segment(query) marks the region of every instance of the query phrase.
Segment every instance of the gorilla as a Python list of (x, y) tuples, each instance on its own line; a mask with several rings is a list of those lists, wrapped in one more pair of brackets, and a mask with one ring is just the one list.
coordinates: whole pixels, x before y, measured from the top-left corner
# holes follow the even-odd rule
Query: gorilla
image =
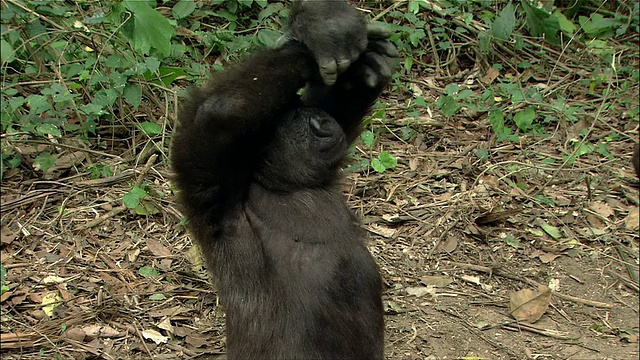
[(348, 207), (336, 183), (348, 147), (360, 133), (361, 120), (388, 82), (398, 53), (382, 30), (367, 27), (365, 20), (346, 0), (335, 1), (298, 1), (293, 4), (288, 31), (277, 48), (261, 51), (224, 72), (215, 74), (206, 86), (193, 89), (181, 109), (172, 144), (171, 158), (178, 201), (187, 219), (190, 234), (200, 246), (226, 312), (227, 359), (383, 359), (384, 327), (380, 277), (375, 262), (365, 246), (363, 233), (355, 216)]

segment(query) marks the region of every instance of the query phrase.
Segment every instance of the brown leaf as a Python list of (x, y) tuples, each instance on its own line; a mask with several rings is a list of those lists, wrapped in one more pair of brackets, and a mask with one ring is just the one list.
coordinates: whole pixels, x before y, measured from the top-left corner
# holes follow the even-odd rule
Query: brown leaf
[(589, 204), (589, 208), (595, 212), (599, 215), (604, 218), (608, 218), (610, 216), (614, 214), (614, 212), (609, 204), (599, 201), (594, 201)]
[(198, 334), (190, 334), (185, 337), (185, 341), (189, 344), (197, 348), (207, 344), (206, 338)]
[(551, 291), (546, 285), (540, 285), (537, 291), (529, 289), (525, 289), (512, 293), (510, 297), (510, 313), (517, 320), (529, 323), (534, 323), (542, 316), (549, 306)]
[(74, 167), (78, 165), (83, 162), (86, 156), (84, 152), (80, 151), (75, 151), (77, 152), (67, 153), (59, 157), (51, 167), (47, 169), (47, 173), (52, 173), (55, 171), (68, 169)]
[(625, 228), (628, 230), (637, 231), (639, 228), (639, 218), (640, 216), (638, 207), (634, 207), (629, 213), (627, 216), (624, 221), (625, 225)]
[(155, 256), (160, 257), (164, 257), (171, 256), (172, 254), (170, 250), (158, 241), (151, 239), (146, 239), (146, 243), (149, 248), (149, 249)]
[(10, 230), (7, 226), (3, 226), (0, 231), (0, 239), (1, 243), (7, 245), (12, 243), (16, 238), (17, 237), (15, 233)]
[(454, 251), (457, 248), (458, 242), (455, 236), (447, 236), (446, 240), (439, 243), (436, 249), (437, 251), (442, 252), (450, 253)]
[(482, 82), (486, 84), (490, 84), (491, 83), (499, 76), (500, 73), (501, 72), (493, 67), (490, 67), (487, 71), (487, 72), (481, 79)]

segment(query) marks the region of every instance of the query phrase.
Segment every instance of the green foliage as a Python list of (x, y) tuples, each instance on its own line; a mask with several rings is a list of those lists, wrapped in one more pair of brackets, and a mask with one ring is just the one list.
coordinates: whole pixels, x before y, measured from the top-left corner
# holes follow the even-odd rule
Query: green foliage
[(380, 173), (384, 172), (388, 169), (394, 169), (397, 165), (397, 159), (393, 156), (387, 152), (380, 152), (377, 158), (371, 160), (371, 165), (374, 170)]
[(143, 277), (156, 277), (160, 275), (159, 271), (154, 268), (146, 265), (138, 269), (138, 274)]
[(6, 284), (7, 274), (7, 270), (1, 263), (0, 265), (0, 283), (1, 289), (0, 294), (4, 294), (5, 292), (9, 290), (9, 286)]
[(112, 176), (113, 174), (110, 167), (102, 164), (96, 164), (87, 168), (87, 171), (92, 179), (104, 178)]

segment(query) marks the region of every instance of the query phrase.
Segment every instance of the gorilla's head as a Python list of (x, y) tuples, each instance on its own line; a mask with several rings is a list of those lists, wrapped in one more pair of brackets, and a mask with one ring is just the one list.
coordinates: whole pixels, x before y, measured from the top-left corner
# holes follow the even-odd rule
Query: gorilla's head
[(280, 124), (272, 141), (267, 145), (258, 177), (263, 186), (276, 190), (286, 190), (313, 187), (325, 184), (333, 179), (344, 155), (348, 146), (343, 130), (333, 117), (321, 110), (313, 108), (300, 108), (288, 114), (286, 120)]

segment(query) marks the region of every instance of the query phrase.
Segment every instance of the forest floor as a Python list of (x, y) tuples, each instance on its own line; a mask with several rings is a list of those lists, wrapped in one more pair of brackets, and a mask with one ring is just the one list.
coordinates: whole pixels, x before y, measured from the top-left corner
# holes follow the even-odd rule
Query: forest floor
[[(486, 117), (463, 114), (449, 118), (425, 111), (421, 117), (407, 120), (402, 114), (403, 103), (388, 92), (385, 123), (374, 119), (373, 127), (380, 130), (373, 151), (358, 145), (355, 157), (371, 157), (383, 150), (398, 158), (398, 166), (381, 173), (370, 171), (346, 172), (342, 184), (350, 206), (360, 217), (385, 284), (386, 358), (399, 359), (638, 359), (639, 303), (638, 266), (638, 225), (639, 183), (629, 161), (638, 133), (638, 123), (608, 108), (599, 119), (551, 127), (546, 137), (522, 137), (522, 142), (499, 142)], [(44, 174), (17, 168), (6, 173), (2, 184), (1, 253), (8, 288), (1, 294), (2, 359), (174, 359), (221, 358), (225, 351), (224, 312), (204, 271), (201, 260), (181, 222), (182, 217), (175, 205), (166, 158), (167, 142), (165, 138), (154, 155), (123, 161), (130, 150), (116, 135), (102, 139), (111, 144), (97, 152), (74, 152), (73, 139), (62, 139), (68, 146), (59, 151), (69, 158)], [(596, 134), (614, 130), (623, 136), (607, 141), (608, 159), (594, 153), (579, 156), (573, 164), (562, 160), (573, 151), (568, 142), (586, 129)], [(122, 197), (131, 190), (131, 184), (144, 185), (157, 195), (143, 200), (148, 215), (139, 215), (122, 205)], [(79, 159), (118, 168), (111, 177), (95, 179), (77, 169)], [(447, 83), (426, 75), (415, 82), (435, 100)], [(510, 307), (512, 302), (538, 320), (532, 323), (515, 320)], [(468, 70), (454, 79), (467, 85), (484, 74)], [(25, 144), (20, 151), (26, 155), (42, 151), (34, 146)], [(414, 134), (406, 138), (399, 133), (409, 123)], [(602, 105), (599, 99), (589, 98), (584, 91), (584, 101)]]
[[(481, 121), (459, 120), (417, 128), (417, 136), (407, 143), (382, 137), (380, 144), (400, 160), (397, 168), (383, 173), (347, 173), (343, 182), (350, 205), (363, 219), (370, 246), (385, 283), (386, 354), (388, 359), (638, 359), (638, 181), (630, 167), (631, 142), (611, 143), (611, 151), (619, 156), (605, 163), (581, 159), (581, 166), (555, 172), (534, 164), (526, 171), (509, 175), (507, 164), (532, 163), (555, 155), (559, 136), (522, 148), (515, 144), (495, 143), (491, 130)], [(193, 358), (224, 353), (224, 312), (182, 225), (174, 203), (165, 162), (144, 164), (109, 178), (94, 180), (75, 175), (47, 180), (36, 178), (7, 179), (2, 187), (2, 263), (7, 270), (8, 291), (2, 294), (2, 359), (18, 359), (78, 359)], [(121, 198), (140, 177), (167, 195), (153, 204), (159, 212), (151, 216), (138, 216), (121, 207)], [(547, 286), (532, 301), (545, 314), (534, 324), (518, 323), (510, 314), (510, 296), (522, 289), (538, 290), (540, 284)], [(510, 185), (516, 175), (532, 189), (542, 189), (556, 206), (546, 206), (531, 201), (532, 192)], [(477, 148), (490, 149), (491, 160), (482, 160), (472, 155)], [(47, 308), (47, 298), (55, 303)]]

